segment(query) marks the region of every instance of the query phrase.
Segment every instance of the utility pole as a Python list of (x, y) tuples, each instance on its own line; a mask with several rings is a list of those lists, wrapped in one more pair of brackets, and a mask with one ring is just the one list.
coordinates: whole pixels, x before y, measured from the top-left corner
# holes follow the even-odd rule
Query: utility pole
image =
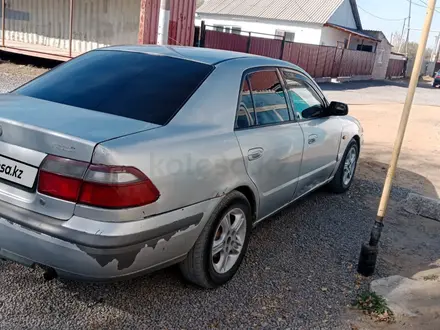
[(406, 42), (406, 55), (408, 58), (408, 48), (409, 38), (411, 26), (411, 14), (412, 4), (412, 0), (409, 0), (409, 11), (408, 22), (408, 26)]
[(370, 235), (370, 239), (368, 244), (363, 244), (361, 250), (358, 266), (358, 272), (364, 276), (371, 276), (374, 272), (376, 264), (378, 252), (378, 246), (381, 234), (384, 224), (384, 219), (389, 200), (392, 185), (392, 181), (395, 173), (410, 113), (416, 89), (430, 30), (435, 8), (436, 0), (429, 0), (425, 19), (417, 52), (411, 76), (407, 94), (400, 121), (398, 132), (395, 141), (392, 155), (385, 181), (375, 222)]
[(159, 16), (158, 31), (158, 35), (157, 44), (162, 45), (167, 45), (168, 43), (169, 32), (170, 12), (170, 4), (171, 0), (161, 0)]
[(403, 43), (403, 36), (406, 23), (407, 18), (405, 18), (404, 21), (402, 28), (402, 31), (400, 35), (399, 42), (399, 46), (398, 51), (400, 54)]
[(436, 55), (434, 61), (434, 72), (431, 74), (433, 75), (435, 74), (436, 66), (437, 63), (439, 59), (440, 53), (440, 31), (436, 39), (436, 47), (435, 52), (436, 50)]

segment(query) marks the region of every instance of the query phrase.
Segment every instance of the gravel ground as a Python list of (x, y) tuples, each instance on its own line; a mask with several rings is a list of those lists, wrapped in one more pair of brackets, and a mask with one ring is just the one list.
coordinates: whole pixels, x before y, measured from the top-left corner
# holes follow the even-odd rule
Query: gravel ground
[[(247, 256), (237, 276), (226, 286), (213, 291), (203, 291), (184, 283), (175, 267), (142, 278), (115, 284), (90, 284), (62, 281), (43, 282), (42, 273), (8, 262), (0, 262), (0, 329), (25, 328), (56, 329), (80, 328), (97, 329), (124, 328), (195, 329), (219, 328), (324, 329), (349, 329), (341, 314), (356, 296), (356, 278), (354, 270), (358, 256), (360, 244), (366, 237), (374, 218), (374, 212), (369, 198), (377, 198), (380, 191), (379, 185), (358, 180), (348, 194), (334, 195), (321, 191), (308, 197), (257, 227), (253, 234)], [(378, 275), (388, 275), (387, 265), (378, 265)], [(394, 197), (399, 199), (406, 195), (406, 191), (399, 189), (394, 192)]]
[[(43, 280), (41, 271), (29, 269), (7, 261), (0, 261), (0, 329), (7, 329), (185, 329), (234, 329), (238, 328), (279, 329), (352, 329), (345, 316), (347, 306), (354, 300), (359, 290), (365, 289), (369, 281), (357, 278), (355, 270), (361, 243), (367, 239), (375, 216), (376, 206), (381, 190), (380, 183), (360, 177), (347, 194), (335, 195), (319, 191), (307, 197), (258, 226), (253, 233), (247, 255), (238, 273), (229, 284), (216, 290), (204, 291), (184, 283), (175, 266), (131, 281), (111, 284), (91, 284), (55, 280), (47, 283)], [(31, 67), (26, 72), (3, 71), (0, 64), (0, 91), (5, 92), (30, 79), (36, 74)], [(417, 252), (423, 262), (428, 262), (440, 247), (434, 244), (436, 232), (431, 230), (425, 246), (413, 246), (409, 252)], [(400, 269), (392, 259), (380, 259), (375, 277), (389, 276)], [(393, 191), (393, 204), (405, 197), (409, 190), (396, 187)], [(397, 253), (390, 239), (384, 239), (382, 247), (389, 257)], [(392, 220), (393, 225), (385, 228), (384, 237), (400, 223)], [(406, 248), (398, 246), (400, 253)], [(408, 220), (408, 225), (417, 226)], [(392, 238), (399, 239), (396, 233)]]
[(47, 69), (43, 68), (39, 68), (31, 66), (25, 65), (18, 65), (6, 62), (1, 62), (0, 58), (0, 93), (5, 93), (16, 88), (25, 83), (29, 81), (39, 75), (47, 71)]

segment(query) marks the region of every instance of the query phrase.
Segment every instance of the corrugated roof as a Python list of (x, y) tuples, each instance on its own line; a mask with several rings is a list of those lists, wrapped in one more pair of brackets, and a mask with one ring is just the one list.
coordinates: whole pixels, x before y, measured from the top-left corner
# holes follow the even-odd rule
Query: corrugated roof
[(202, 14), (214, 14), (239, 16), (274, 19), (289, 21), (296, 21), (323, 24), (327, 22), (336, 10), (345, 0), (253, 0), (206, 0), (204, 4), (196, 10)]

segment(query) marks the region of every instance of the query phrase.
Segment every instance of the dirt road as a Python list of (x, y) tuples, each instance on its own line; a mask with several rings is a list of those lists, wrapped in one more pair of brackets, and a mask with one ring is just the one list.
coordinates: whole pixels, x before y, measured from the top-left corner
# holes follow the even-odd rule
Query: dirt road
[[(364, 128), (365, 141), (357, 174), (357, 178), (370, 182), (375, 182), (382, 186), (385, 177), (400, 119), (406, 90), (401, 83), (355, 83), (353, 87), (347, 86), (345, 92), (343, 86), (327, 88), (327, 94), (331, 99), (343, 98), (340, 100), (350, 103), (350, 113), (361, 121)], [(438, 199), (440, 191), (440, 177), (439, 173), (440, 155), (440, 92), (422, 84), (418, 89), (407, 130), (393, 186)], [(386, 265), (390, 273), (410, 277), (421, 271), (439, 266), (440, 247), (437, 243), (440, 231), (440, 223), (435, 221), (404, 213), (394, 198), (387, 212), (384, 232), (380, 246), (378, 269)], [(394, 324), (379, 324), (351, 310), (347, 314), (348, 323), (355, 329), (382, 329), (386, 330), (409, 329), (431, 330), (440, 328), (440, 307), (431, 306), (429, 311), (414, 318), (401, 318)], [(378, 208), (378, 197), (370, 199), (372, 209)], [(427, 300), (420, 302), (420, 310), (426, 309)]]

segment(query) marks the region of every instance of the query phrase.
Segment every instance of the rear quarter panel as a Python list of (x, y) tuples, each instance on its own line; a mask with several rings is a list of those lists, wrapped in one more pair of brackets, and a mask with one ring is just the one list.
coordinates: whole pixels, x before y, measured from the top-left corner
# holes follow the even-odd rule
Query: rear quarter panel
[(248, 186), (258, 197), (258, 192), (246, 172), (243, 157), (234, 132), (234, 124), (242, 73), (249, 66), (245, 64), (238, 67), (220, 64), (167, 126), (101, 143), (96, 149), (93, 158), (93, 163), (135, 166), (147, 175), (160, 191), (161, 196), (157, 202), (124, 214), (119, 213), (120, 218), (128, 216), (133, 220), (138, 218), (171, 211), (211, 199), (219, 199), (239, 186)]

